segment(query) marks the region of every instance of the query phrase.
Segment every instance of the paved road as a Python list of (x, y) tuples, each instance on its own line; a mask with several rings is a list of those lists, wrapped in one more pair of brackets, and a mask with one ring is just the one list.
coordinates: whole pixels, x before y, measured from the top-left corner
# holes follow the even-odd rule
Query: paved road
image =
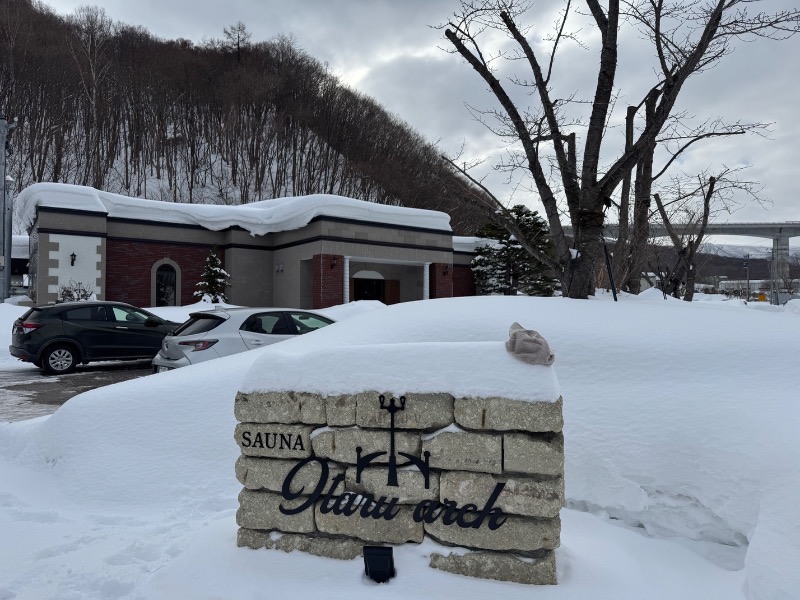
[(118, 382), (145, 376), (152, 373), (150, 359), (141, 361), (109, 362), (79, 366), (75, 372), (69, 375), (53, 376), (44, 375), (42, 371), (34, 367), (18, 369), (0, 369), (0, 421), (15, 421), (50, 414), (70, 398), (85, 391)]

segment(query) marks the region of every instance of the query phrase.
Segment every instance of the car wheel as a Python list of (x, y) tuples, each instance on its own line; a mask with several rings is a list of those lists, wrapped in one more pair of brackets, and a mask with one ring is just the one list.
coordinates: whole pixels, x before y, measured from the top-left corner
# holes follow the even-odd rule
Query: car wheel
[(75, 370), (77, 363), (77, 355), (73, 347), (65, 345), (56, 345), (47, 350), (42, 357), (42, 364), (46, 373), (53, 374), (64, 374), (69, 373)]

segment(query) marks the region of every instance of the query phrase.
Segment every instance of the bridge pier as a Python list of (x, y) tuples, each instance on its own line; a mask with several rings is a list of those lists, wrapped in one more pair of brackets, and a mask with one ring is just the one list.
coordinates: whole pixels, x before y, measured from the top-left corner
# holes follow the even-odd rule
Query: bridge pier
[(773, 249), (774, 275), (778, 288), (783, 287), (790, 278), (789, 263), (790, 252), (789, 251), (789, 237), (780, 236), (773, 238)]

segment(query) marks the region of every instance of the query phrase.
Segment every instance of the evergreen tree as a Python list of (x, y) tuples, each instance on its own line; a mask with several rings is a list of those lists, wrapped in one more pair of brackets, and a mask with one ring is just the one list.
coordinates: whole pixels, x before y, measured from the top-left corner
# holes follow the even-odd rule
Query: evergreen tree
[[(532, 257), (505, 228), (493, 222), (482, 227), (476, 232), (476, 236), (490, 240), (489, 244), (476, 248), (476, 255), (471, 266), (475, 280), (477, 293), (483, 295), (495, 294), (512, 295), (519, 293), (535, 296), (552, 296), (559, 283), (546, 266)], [(546, 222), (535, 212), (521, 205), (517, 205), (510, 209), (517, 224), (542, 253), (552, 254)]]
[(227, 302), (227, 297), (225, 293), (229, 275), (223, 268), (216, 248), (212, 248), (205, 262), (201, 280), (196, 284), (196, 290), (193, 295), (201, 299), (207, 296), (212, 303), (223, 302)]

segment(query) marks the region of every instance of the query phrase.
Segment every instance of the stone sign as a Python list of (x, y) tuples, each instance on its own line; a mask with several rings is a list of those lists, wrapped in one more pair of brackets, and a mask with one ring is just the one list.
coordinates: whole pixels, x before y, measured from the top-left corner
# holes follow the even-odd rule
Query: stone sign
[(442, 544), (441, 552), (430, 555), (430, 567), (458, 574), (530, 584), (556, 584), (555, 550), (561, 541), (559, 512), (564, 502), (562, 403), (491, 398), (456, 397), (443, 393), (410, 393), (400, 396), (377, 390), (333, 397), (297, 391), (238, 393), (235, 403), (236, 427), (235, 438), (242, 452), (234, 470), (243, 487), (237, 517), (239, 546), (302, 551), (331, 558), (350, 559), (360, 556), (366, 544), (421, 543), (426, 536)]

